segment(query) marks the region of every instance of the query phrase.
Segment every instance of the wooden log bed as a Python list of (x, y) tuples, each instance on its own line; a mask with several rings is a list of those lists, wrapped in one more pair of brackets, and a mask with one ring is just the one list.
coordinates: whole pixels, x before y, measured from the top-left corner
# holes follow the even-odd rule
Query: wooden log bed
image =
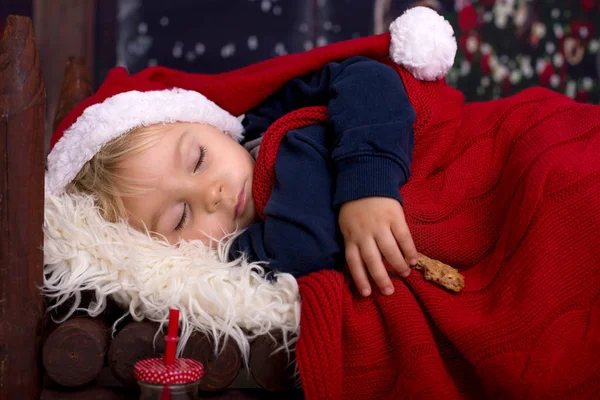
[[(132, 368), (137, 360), (162, 354), (164, 343), (160, 338), (154, 341), (157, 325), (147, 321), (138, 322), (127, 320), (121, 323), (114, 336), (111, 328), (116, 316), (110, 310), (95, 318), (77, 314), (61, 324), (54, 324), (45, 311), (44, 300), (40, 291), (43, 276), (42, 231), (43, 217), (44, 143), (46, 97), (31, 20), (26, 17), (8, 16), (0, 44), (0, 112), (2, 121), (0, 131), (0, 399), (72, 399), (138, 399), (138, 394)], [(215, 359), (209, 337), (195, 333), (184, 350), (184, 356), (198, 359), (204, 363), (205, 373), (201, 383), (201, 398), (259, 399), (264, 398), (302, 398), (302, 391), (294, 388), (293, 370), (285, 353), (272, 354), (276, 344), (266, 336), (252, 342), (248, 371), (243, 364), (240, 350), (230, 342), (220, 356)], [(71, 58), (67, 62), (53, 124), (54, 128), (74, 106), (93, 93), (90, 76), (84, 60)]]

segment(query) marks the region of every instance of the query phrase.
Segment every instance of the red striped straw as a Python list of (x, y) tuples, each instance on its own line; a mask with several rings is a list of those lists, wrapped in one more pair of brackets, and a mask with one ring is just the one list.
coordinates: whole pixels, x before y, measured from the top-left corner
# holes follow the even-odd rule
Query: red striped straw
[(165, 337), (166, 347), (165, 351), (164, 360), (165, 365), (171, 365), (174, 363), (176, 356), (176, 349), (177, 343), (179, 339), (178, 335), (179, 321), (179, 310), (175, 309), (170, 309), (169, 321), (168, 328), (167, 336)]

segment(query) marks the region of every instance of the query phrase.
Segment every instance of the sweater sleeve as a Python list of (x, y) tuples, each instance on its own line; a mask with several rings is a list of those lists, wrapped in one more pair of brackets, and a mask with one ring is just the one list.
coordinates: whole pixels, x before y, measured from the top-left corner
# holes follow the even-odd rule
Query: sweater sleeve
[(266, 130), (271, 123), (288, 112), (301, 107), (319, 105), (327, 105), (330, 130), (331, 155), (336, 167), (334, 205), (339, 206), (345, 202), (368, 196), (383, 196), (401, 200), (398, 189), (408, 181), (414, 140), (412, 128), (416, 115), (406, 93), (399, 74), (392, 68), (382, 63), (363, 57), (353, 57), (344, 61), (329, 63), (322, 69), (305, 77), (292, 80), (274, 95), (247, 115), (245, 123), (249, 137), (255, 137)]

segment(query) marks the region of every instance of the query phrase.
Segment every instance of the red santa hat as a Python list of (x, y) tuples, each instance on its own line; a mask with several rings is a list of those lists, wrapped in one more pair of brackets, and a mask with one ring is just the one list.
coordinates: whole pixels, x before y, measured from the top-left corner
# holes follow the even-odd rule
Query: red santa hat
[(130, 76), (122, 66), (111, 70), (98, 92), (80, 104), (64, 119), (51, 138), (51, 150), (48, 157), (45, 187), (47, 192), (54, 195), (60, 195), (85, 164), (109, 141), (135, 128), (159, 123), (180, 122), (194, 122), (210, 124), (239, 140), (244, 132), (241, 122), (237, 117), (260, 103), (291, 79), (317, 70), (329, 62), (359, 55), (379, 60), (391, 57), (393, 61), (403, 66), (418, 79), (435, 80), (442, 78), (453, 64), (457, 46), (451, 25), (433, 10), (423, 7), (417, 7), (409, 10), (390, 25), (391, 33), (338, 43), (307, 52), (275, 58), (234, 71), (215, 75), (190, 74), (162, 67), (152, 67)]

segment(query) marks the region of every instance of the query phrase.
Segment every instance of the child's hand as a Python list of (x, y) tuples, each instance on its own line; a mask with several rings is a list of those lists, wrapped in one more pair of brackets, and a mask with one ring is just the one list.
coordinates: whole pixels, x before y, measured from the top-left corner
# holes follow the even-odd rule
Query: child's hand
[(388, 295), (393, 293), (394, 287), (382, 260), (382, 255), (388, 262), (401, 276), (406, 277), (411, 273), (407, 261), (411, 265), (417, 265), (418, 255), (404, 216), (402, 206), (397, 200), (383, 197), (368, 197), (344, 203), (340, 209), (339, 219), (340, 228), (345, 240), (345, 255), (351, 275), (361, 294), (368, 296), (371, 292), (367, 271), (384, 294)]

